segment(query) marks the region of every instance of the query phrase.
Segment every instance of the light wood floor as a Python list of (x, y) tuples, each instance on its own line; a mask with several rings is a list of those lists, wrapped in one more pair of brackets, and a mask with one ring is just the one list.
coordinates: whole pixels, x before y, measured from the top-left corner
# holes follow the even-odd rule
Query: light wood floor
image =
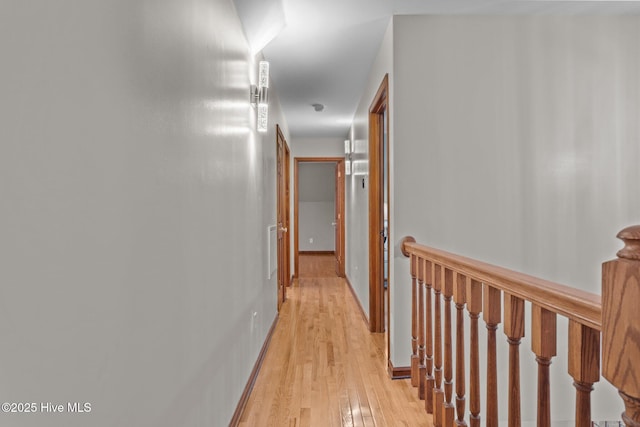
[(336, 277), (330, 256), (300, 256), (300, 277), (287, 292), (287, 301), (284, 305), (263, 365), (240, 422), (240, 426), (315, 426), (319, 427), (342, 426), (432, 426), (431, 417), (424, 412), (424, 402), (417, 399), (417, 393), (407, 380), (390, 380), (386, 371), (384, 334), (370, 334), (344, 279)]
[(335, 267), (336, 263), (334, 255), (299, 255), (299, 272), (298, 276), (301, 278), (337, 278)]

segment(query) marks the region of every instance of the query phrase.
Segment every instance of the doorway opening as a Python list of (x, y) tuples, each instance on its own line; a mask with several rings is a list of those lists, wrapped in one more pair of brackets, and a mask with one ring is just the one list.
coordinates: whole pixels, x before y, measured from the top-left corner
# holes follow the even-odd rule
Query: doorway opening
[(369, 109), (369, 172), (370, 176), (369, 197), (369, 302), (369, 320), (371, 332), (386, 332), (387, 350), (387, 359), (390, 355), (389, 330), (390, 314), (389, 275), (390, 213), (389, 190), (389, 132), (388, 75), (385, 75)]
[[(335, 259), (335, 272), (340, 277), (345, 277), (345, 244), (344, 240), (345, 232), (344, 209), (345, 192), (344, 173), (344, 158), (338, 157), (325, 157), (321, 158), (294, 158), (294, 277), (299, 277), (299, 253), (320, 254), (333, 254)], [(304, 228), (304, 224), (311, 225)]]

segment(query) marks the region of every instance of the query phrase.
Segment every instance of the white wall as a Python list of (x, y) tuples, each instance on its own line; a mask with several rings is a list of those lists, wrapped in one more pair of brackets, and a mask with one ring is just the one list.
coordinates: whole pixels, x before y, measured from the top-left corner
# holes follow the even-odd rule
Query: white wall
[[(355, 152), (351, 158), (364, 167), (364, 174), (346, 176), (345, 208), (346, 230), (346, 275), (353, 287), (362, 307), (367, 315), (369, 311), (369, 242), (368, 229), (369, 201), (368, 194), (369, 190), (368, 171), (368, 111), (375, 95), (386, 73), (390, 75), (390, 97), (393, 98), (392, 66), (393, 56), (393, 26), (391, 21), (382, 42), (380, 50), (371, 68), (366, 87), (355, 114), (349, 137), (354, 144)], [(391, 131), (393, 128), (393, 120), (394, 112), (392, 107), (390, 113)], [(391, 328), (393, 332), (394, 325), (392, 320)], [(395, 289), (391, 289), (392, 298)], [(390, 134), (390, 141), (394, 136)]]
[[(614, 237), (622, 227), (640, 222), (639, 168), (640, 106), (640, 53), (638, 49), (640, 17), (407, 17), (394, 18), (394, 100), (393, 154), (394, 176), (392, 212), (395, 245), (407, 233), (426, 244), (512, 268), (555, 281), (599, 293), (601, 262), (613, 258), (620, 244)], [(559, 321), (558, 356), (552, 364), (553, 388), (553, 419), (573, 419), (573, 391), (566, 370), (566, 324)], [(619, 399), (604, 382), (597, 385), (593, 400), (595, 420), (616, 419), (622, 410)], [(392, 353), (394, 364), (405, 365), (409, 362), (410, 327), (397, 332)], [(535, 365), (527, 337), (522, 344), (523, 384), (535, 384)], [(407, 259), (396, 259), (395, 285), (410, 283)], [(409, 316), (410, 299), (394, 298), (393, 311)], [(536, 407), (523, 406), (524, 420), (534, 420)]]
[(293, 149), (293, 157), (344, 157), (344, 140), (348, 137), (345, 134), (345, 138), (313, 137), (294, 137), (295, 146)]
[(332, 224), (335, 214), (335, 204), (332, 202), (299, 202), (299, 223), (300, 227), (299, 234), (299, 251), (335, 251), (335, 230)]
[(298, 183), (299, 197), (298, 201), (299, 231), (299, 251), (335, 251), (335, 229), (333, 225), (335, 218), (335, 173), (336, 163), (317, 163), (299, 163)]
[(275, 90), (271, 91), (271, 128), (265, 136), (254, 133), (255, 113), (247, 102), (249, 83), (256, 80), (256, 63), (249, 51), (231, 0), (163, 0), (154, 2), (34, 0), (27, 2), (3, 2), (0, 6), (0, 49), (3, 53), (0, 96), (0, 236), (0, 302), (0, 365), (0, 396), (7, 402), (91, 402), (90, 414), (2, 414), (0, 424), (15, 426), (217, 426), (228, 424), (276, 312), (276, 278), (267, 279), (266, 226), (275, 223), (275, 147), (275, 121), (282, 121)]

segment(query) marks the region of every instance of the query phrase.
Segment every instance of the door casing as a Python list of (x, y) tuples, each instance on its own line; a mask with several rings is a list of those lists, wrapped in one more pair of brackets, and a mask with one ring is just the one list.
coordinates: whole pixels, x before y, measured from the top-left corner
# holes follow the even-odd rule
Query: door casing
[[(386, 156), (383, 152), (384, 146), (381, 136), (385, 126), (383, 119), (386, 110), (386, 128), (389, 135), (388, 75), (385, 75), (371, 104), (369, 111), (369, 326), (371, 332), (385, 332), (385, 310), (387, 317), (387, 325), (389, 321), (390, 294), (387, 299), (387, 311), (384, 306), (384, 269), (383, 238), (382, 234), (384, 227), (383, 205), (384, 201), (384, 170), (383, 159), (389, 159), (388, 152), (388, 146)], [(387, 335), (387, 358), (389, 354), (389, 339)], [(390, 227), (387, 228), (390, 236)]]
[(276, 125), (277, 172), (277, 205), (276, 209), (277, 233), (277, 307), (279, 312), (283, 303), (286, 299), (286, 288), (290, 283), (290, 223), (289, 225), (290, 211), (290, 174), (289, 170), (290, 160), (290, 151), (279, 125)]
[(345, 246), (344, 242), (345, 238), (345, 223), (344, 218), (345, 206), (344, 202), (345, 196), (345, 166), (343, 161), (336, 163), (335, 170), (335, 204), (334, 215), (335, 253), (336, 262), (335, 263), (335, 270), (338, 277), (345, 277), (345, 264), (344, 260)]

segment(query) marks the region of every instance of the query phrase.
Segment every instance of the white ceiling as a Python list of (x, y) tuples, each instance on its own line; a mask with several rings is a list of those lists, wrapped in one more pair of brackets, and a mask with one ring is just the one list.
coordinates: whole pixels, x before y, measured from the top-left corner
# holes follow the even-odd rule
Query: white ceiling
[[(261, 50), (270, 64), (271, 80), (276, 87), (292, 137), (346, 137), (372, 64), (392, 15), (397, 14), (486, 14), (640, 14), (640, 1), (476, 0), (234, 0), (250, 42), (258, 51), (266, 41), (256, 42), (254, 34), (270, 34), (270, 38), (276, 36)], [(316, 102), (325, 105), (324, 111), (316, 112), (313, 107)]]

